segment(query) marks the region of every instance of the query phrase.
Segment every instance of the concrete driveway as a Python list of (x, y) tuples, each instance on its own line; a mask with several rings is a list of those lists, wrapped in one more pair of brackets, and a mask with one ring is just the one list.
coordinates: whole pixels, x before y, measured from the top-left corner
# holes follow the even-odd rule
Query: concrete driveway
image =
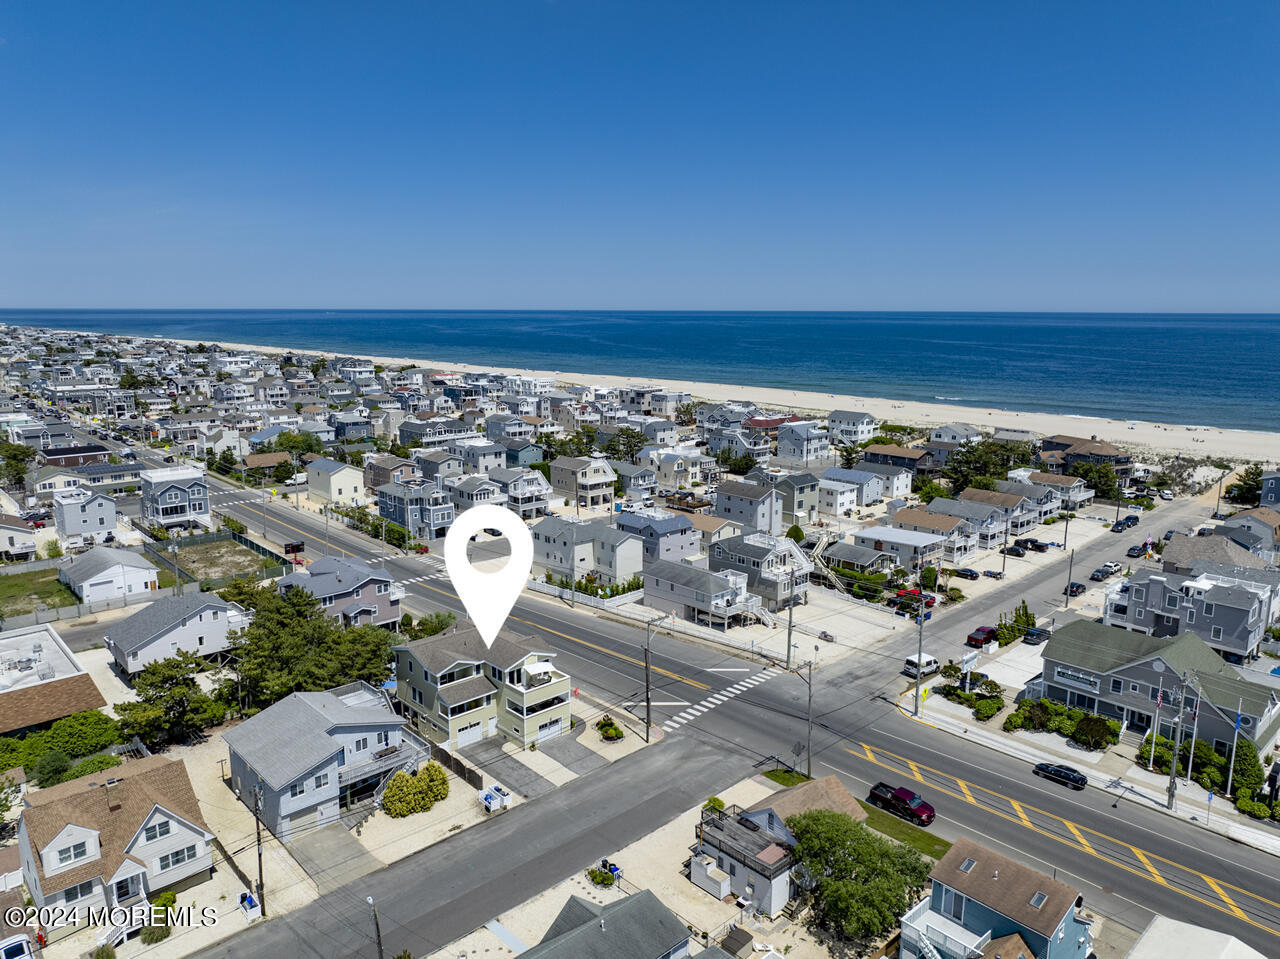
[(580, 776), (607, 765), (610, 761), (578, 740), (584, 724), (581, 717), (576, 717), (579, 727), (563, 735), (539, 743), (539, 751), (550, 757), (577, 775)]
[(317, 885), (320, 893), (325, 894), (363, 876), (382, 868), (382, 863), (371, 855), (341, 823), (333, 823), (316, 829), (306, 830), (286, 844), (292, 855)]
[(553, 783), (502, 750), (504, 740), (497, 735), (459, 750), (459, 755), (470, 765), (480, 771), (486, 781), (492, 780), (525, 799), (531, 799), (554, 791), (556, 787)]

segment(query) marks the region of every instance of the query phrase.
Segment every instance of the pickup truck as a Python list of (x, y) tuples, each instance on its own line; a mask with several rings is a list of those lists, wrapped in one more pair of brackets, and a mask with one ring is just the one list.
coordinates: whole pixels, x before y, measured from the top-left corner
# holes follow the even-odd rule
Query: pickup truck
[(928, 826), (934, 821), (935, 811), (932, 806), (906, 787), (894, 787), (881, 781), (871, 789), (867, 801), (872, 805), (888, 811), (920, 826)]

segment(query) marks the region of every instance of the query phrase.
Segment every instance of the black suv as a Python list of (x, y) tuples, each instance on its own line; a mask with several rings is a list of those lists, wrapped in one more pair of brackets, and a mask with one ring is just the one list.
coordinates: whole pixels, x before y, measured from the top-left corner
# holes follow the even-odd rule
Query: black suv
[(1127, 551), (1126, 555), (1131, 558), (1138, 558), (1146, 556), (1146, 548), (1144, 544), (1139, 544), (1130, 547)]
[(1045, 778), (1076, 790), (1082, 790), (1088, 785), (1088, 779), (1084, 774), (1069, 766), (1044, 762), (1037, 764), (1034, 768), (1035, 775)]
[(1026, 553), (1026, 549), (1022, 546), (1016, 544), (1003, 547), (1001, 552), (1007, 555), (1017, 557), (1025, 557)]
[(1077, 582), (1071, 582), (1068, 587), (1064, 587), (1063, 594), (1071, 597), (1075, 597), (1083, 594), (1086, 590), (1085, 584)]

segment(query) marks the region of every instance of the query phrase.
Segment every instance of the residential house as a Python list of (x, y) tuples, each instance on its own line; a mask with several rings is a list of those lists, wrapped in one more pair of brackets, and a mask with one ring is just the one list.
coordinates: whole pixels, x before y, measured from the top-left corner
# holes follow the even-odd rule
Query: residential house
[(941, 562), (945, 547), (945, 539), (935, 534), (899, 529), (877, 525), (872, 525), (853, 533), (853, 544), (890, 554), (897, 565), (912, 572), (927, 566), (937, 566)]
[(379, 515), (405, 529), (410, 538), (424, 541), (437, 539), (445, 536), (455, 517), (455, 507), (448, 493), (421, 479), (406, 483), (387, 483), (376, 488)]
[(53, 518), (60, 537), (65, 540), (74, 536), (85, 537), (95, 542), (102, 542), (108, 534), (113, 534), (117, 519), (115, 501), (107, 494), (82, 488), (55, 491), (53, 499)]
[(756, 467), (746, 475), (745, 481), (772, 486), (782, 494), (782, 522), (786, 525), (805, 525), (816, 519), (819, 505), (819, 478), (810, 472), (792, 472)]
[(929, 439), (934, 442), (958, 445), (973, 442), (977, 442), (982, 439), (982, 435), (978, 428), (969, 424), (952, 423), (935, 427), (931, 430)]
[(364, 464), (364, 484), (366, 488), (375, 490), (384, 485), (405, 483), (421, 475), (418, 464), (413, 461), (390, 455), (368, 457)]
[(935, 453), (923, 448), (907, 447), (896, 444), (871, 444), (864, 448), (863, 464), (874, 464), (894, 467), (911, 471), (914, 475), (931, 476), (937, 475), (939, 464), (935, 462)]
[(699, 550), (699, 537), (688, 514), (673, 512), (658, 508), (627, 511), (617, 514), (615, 521), (617, 528), (637, 536), (643, 541), (644, 564), (660, 559), (674, 561), (696, 554)]
[(921, 508), (902, 508), (892, 514), (891, 523), (896, 529), (917, 531), (940, 536), (944, 539), (943, 560), (953, 565), (963, 564), (971, 559), (977, 552), (979, 541), (977, 532), (969, 522), (962, 518), (929, 511)]
[(541, 472), (531, 469), (509, 468), (499, 468), (490, 470), (488, 480), (497, 486), (499, 492), (504, 498), (504, 505), (525, 520), (533, 519), (547, 514), (552, 493), (551, 485)]
[(734, 457), (748, 456), (758, 465), (768, 464), (771, 453), (771, 444), (767, 436), (739, 428), (732, 428), (707, 432), (707, 450), (713, 456), (724, 454)]
[(500, 488), (498, 483), (491, 480), (486, 476), (477, 474), (451, 477), (445, 482), (444, 491), (448, 493), (456, 513), (460, 513), (477, 505), (489, 505), (506, 506), (505, 497)]
[(996, 853), (968, 839), (960, 837), (932, 869), (930, 896), (901, 918), (901, 959), (969, 959), (974, 956), (998, 956), (1009, 959), (1085, 959), (1092, 954), (1091, 922), (1083, 912), (1083, 901), (1077, 889), (1013, 859)]
[(869, 547), (862, 546), (843, 540), (839, 540), (826, 546), (821, 552), (820, 559), (826, 565), (861, 574), (871, 574), (891, 571), (897, 564), (892, 555)]
[[(842, 490), (853, 490), (854, 506), (860, 508), (881, 502), (885, 497), (885, 477), (869, 470), (830, 467), (821, 474), (819, 486), (819, 512), (823, 512), (823, 483), (839, 484), (841, 491), (831, 492), (826, 498), (829, 504), (828, 509), (834, 509), (837, 503), (847, 501), (847, 494)], [(906, 479), (906, 488), (909, 493), (911, 474), (907, 471), (902, 471)]]
[(52, 448), (41, 450), (37, 456), (37, 461), (42, 465), (72, 468), (97, 463), (107, 463), (112, 455), (112, 450), (98, 444), (84, 444), (84, 445), (60, 448)]
[(550, 465), (550, 482), (554, 489), (576, 499), (579, 506), (594, 507), (599, 506), (608, 507), (612, 504), (614, 496), (614, 485), (618, 477), (603, 456), (579, 457), (558, 456)]
[(390, 574), (382, 567), (373, 567), (358, 560), (328, 556), (323, 556), (283, 577), (275, 583), (281, 595), (294, 588), (305, 590), (318, 600), (322, 612), (346, 626), (369, 624), (395, 627), (399, 622), (404, 589), (394, 583)]
[(998, 427), (993, 432), (992, 438), (995, 442), (1008, 443), (1019, 443), (1036, 444), (1040, 435), (1032, 431), (1020, 428)]
[(996, 506), (965, 500), (957, 500), (944, 497), (935, 497), (925, 507), (927, 513), (958, 518), (968, 523), (976, 535), (978, 548), (989, 549), (1001, 547), (1008, 538), (1008, 524), (1003, 510)]
[(830, 438), (828, 432), (813, 421), (802, 421), (779, 425), (777, 436), (777, 454), (780, 458), (803, 463), (807, 465), (812, 461), (821, 461), (830, 458)]
[(75, 713), (104, 707), (106, 702), (89, 674), (80, 664), (51, 624), (39, 624), (0, 632), (0, 658), (17, 666), (6, 674), (6, 685), (0, 692), (0, 735), (20, 735), (29, 730), (42, 728), (59, 719)]
[(34, 559), (37, 553), (37, 542), (32, 528), (19, 517), (11, 514), (0, 513), (0, 555), (7, 561), (22, 561)]
[(542, 576), (549, 573), (556, 577), (572, 577), (575, 581), (590, 576), (606, 584), (625, 583), (640, 575), (644, 565), (644, 548), (640, 537), (612, 526), (605, 520), (585, 522), (548, 515), (531, 527), (534, 544), (533, 575)]
[(1268, 506), (1261, 506), (1238, 512), (1230, 516), (1222, 524), (1230, 528), (1246, 530), (1259, 536), (1261, 540), (1259, 548), (1254, 551), (1269, 561), (1273, 561), (1280, 546), (1280, 512)]
[(737, 535), (742, 531), (742, 527), (738, 524), (724, 518), (700, 512), (685, 513), (688, 517), (694, 529), (698, 534), (700, 551), (705, 552), (715, 543), (727, 538)]
[(530, 440), (513, 440), (509, 439), (497, 442), (506, 449), (506, 467), (510, 469), (522, 469), (530, 467), (534, 463), (543, 462), (545, 458), (545, 449), (540, 445)]
[(958, 495), (958, 500), (977, 503), (999, 509), (1004, 517), (1011, 535), (1018, 534), (1039, 523), (1039, 509), (1026, 497), (1019, 494), (985, 490), (969, 487)]
[(651, 497), (655, 494), (658, 485), (657, 474), (654, 468), (647, 464), (637, 465), (620, 460), (610, 459), (608, 463), (618, 477), (623, 493), (628, 500), (636, 501)]
[(740, 624), (758, 619), (761, 606), (760, 597), (749, 592), (746, 572), (737, 571), (714, 572), (682, 562), (657, 560), (644, 567), (644, 582), (643, 605), (672, 613), (686, 620), (727, 628), (731, 624)]
[(1130, 454), (1112, 444), (1098, 440), (1094, 437), (1087, 439), (1064, 435), (1047, 436), (1042, 440), (1038, 460), (1046, 473), (1071, 474), (1077, 463), (1093, 463), (1111, 466), (1121, 487), (1127, 487), (1131, 478), (1132, 462)]
[(813, 569), (812, 562), (795, 542), (787, 538), (749, 530), (737, 536), (726, 538), (716, 543), (708, 552), (708, 567), (712, 572), (729, 571), (746, 573), (749, 592), (760, 597), (766, 609), (772, 612), (793, 604), (807, 602), (809, 576)]
[(307, 494), (309, 499), (325, 504), (332, 504), (340, 506), (359, 506), (365, 503), (364, 473), (361, 468), (326, 457), (321, 457), (308, 463), (306, 468), (308, 488)]
[(203, 469), (189, 466), (175, 466), (166, 468), (145, 470), (140, 474), (141, 516), (144, 523), (168, 528), (176, 526), (189, 527), (196, 524), (210, 530), (213, 524), (209, 497), (209, 486)]
[(829, 469), (823, 473), (825, 478), (838, 479), (844, 478), (844, 474), (855, 474), (870, 473), (879, 476), (882, 482), (882, 498), (888, 500), (905, 498), (911, 491), (915, 472), (907, 468), (864, 460), (853, 470), (834, 473)]
[(126, 619), (110, 625), (103, 637), (106, 648), (123, 674), (134, 675), (148, 665), (182, 652), (215, 658), (229, 648), (229, 638), (250, 623), (253, 614), (236, 603), (225, 601), (213, 593), (198, 592), (158, 599)]
[(1049, 487), (1057, 491), (1065, 509), (1073, 511), (1081, 509), (1092, 503), (1095, 495), (1094, 490), (1088, 488), (1083, 479), (1078, 477), (1037, 471), (1029, 467), (1022, 467), (1008, 471), (1008, 479)]
[(651, 449), (641, 455), (640, 461), (649, 463), (653, 467), (657, 490), (676, 490), (692, 488), (695, 484), (702, 481), (699, 456), (677, 450), (663, 450)]
[(520, 954), (527, 959), (686, 959), (729, 959), (728, 954), (713, 945), (703, 949), (693, 941), (693, 934), (683, 920), (669, 909), (648, 888), (605, 905), (574, 895), (564, 904), (541, 940)]
[(1156, 914), (1138, 939), (1123, 959), (1167, 959), (1172, 956), (1194, 956), (1198, 959), (1266, 959), (1263, 953), (1250, 947), (1234, 936)]
[(533, 428), (518, 415), (510, 413), (494, 413), (485, 420), (485, 434), (491, 441), (500, 442), (507, 440), (531, 440), (533, 436)]
[(827, 420), (829, 440), (832, 444), (852, 446), (866, 442), (874, 436), (878, 424), (873, 416), (865, 412), (837, 410), (830, 413)]
[(27, 476), (27, 490), (43, 501), (48, 501), (55, 490), (75, 488), (85, 482), (84, 478), (76, 469), (53, 466), (41, 466)]
[(997, 492), (1022, 496), (1034, 507), (1039, 521), (1041, 522), (1062, 512), (1064, 508), (1062, 498), (1058, 489), (1051, 485), (1009, 480), (997, 480), (995, 484)]
[(59, 568), (58, 579), (67, 585), (82, 603), (93, 603), (108, 600), (126, 599), (157, 588), (158, 570), (144, 555), (119, 548), (97, 545)]
[(1263, 473), (1261, 480), (1260, 505), (1273, 509), (1280, 509), (1280, 471), (1268, 471)]
[(757, 530), (776, 536), (781, 534), (783, 529), (783, 493), (775, 487), (745, 482), (727, 480), (720, 483), (716, 495), (713, 515), (736, 522), (744, 528)]
[(840, 517), (852, 516), (858, 508), (858, 487), (852, 484), (826, 479), (820, 479), (818, 485), (818, 512), (821, 516)]
[[(1117, 630), (1098, 622), (1079, 620), (1057, 628), (1043, 649), (1043, 678), (1034, 691), (1053, 700), (1119, 720), (1126, 727), (1144, 735), (1155, 726), (1160, 735), (1173, 739), (1181, 708), (1185, 727), (1193, 722), (1198, 700), (1197, 735), (1223, 755), (1230, 751), (1238, 705), (1240, 709), (1240, 735), (1248, 737), (1263, 750), (1269, 748), (1280, 728), (1280, 689), (1247, 680), (1194, 633), (1187, 632), (1172, 637)], [(1185, 690), (1180, 678), (1187, 677)]]
[(1267, 568), (1267, 562), (1259, 556), (1240, 546), (1229, 538), (1222, 536), (1192, 536), (1178, 533), (1169, 539), (1161, 556), (1162, 566), (1165, 571), (1193, 575), (1195, 564), (1204, 562), (1217, 563), (1238, 568), (1260, 570)]
[[(214, 835), (207, 827), (184, 763), (160, 755), (130, 761), (106, 774), (85, 776), (27, 794), (18, 823), (18, 845), (24, 884), (35, 908), (60, 907), (67, 911), (122, 907), (121, 919), (135, 906), (145, 907), (159, 892), (180, 884), (183, 890), (212, 877)], [(126, 920), (123, 924), (103, 930), (115, 945), (141, 926)], [(53, 940), (72, 934), (77, 926), (51, 923), (43, 931)], [(81, 912), (83, 926), (88, 924), (88, 912)]]
[(1263, 577), (1236, 576), (1202, 573), (1193, 577), (1139, 568), (1127, 580), (1128, 591), (1121, 592), (1123, 584), (1116, 582), (1108, 588), (1103, 613), (1103, 623), (1159, 637), (1173, 637), (1185, 632), (1193, 633), (1230, 662), (1240, 663), (1260, 658), (1259, 645), (1276, 609), (1277, 582), (1258, 582)]
[(430, 747), (409, 728), (408, 720), (396, 714), (388, 693), (360, 681), (323, 692), (293, 693), (221, 735), (228, 747), (231, 784), (235, 794), (252, 809), (258, 796), (261, 800), (259, 818), (281, 842), (336, 821), (342, 812), (375, 797), (383, 783), (400, 770), (414, 772), (430, 755)]
[(443, 489), (450, 478), (461, 477), (464, 471), (461, 457), (442, 449), (432, 450), (413, 450), (413, 460), (418, 464), (424, 479)]
[(397, 700), (401, 711), (419, 732), (453, 751), (497, 735), (523, 748), (571, 731), (571, 678), (554, 664), (556, 653), (539, 641), (503, 628), (491, 644), (485, 642), (471, 622), (462, 621), (435, 635), (394, 647)]
[(116, 494), (123, 492), (136, 492), (141, 485), (141, 476), (145, 469), (135, 463), (122, 464), (94, 464), (78, 467), (73, 471), (79, 477), (79, 484)]

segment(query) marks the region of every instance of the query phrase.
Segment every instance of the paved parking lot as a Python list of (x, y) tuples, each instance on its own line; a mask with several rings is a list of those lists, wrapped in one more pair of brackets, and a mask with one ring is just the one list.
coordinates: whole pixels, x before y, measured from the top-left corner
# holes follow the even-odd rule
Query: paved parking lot
[[(539, 751), (552, 758), (580, 777), (598, 768), (608, 765), (609, 760), (580, 741), (576, 733), (553, 738), (540, 744)], [(581, 717), (576, 717), (579, 730), (584, 725)]]

